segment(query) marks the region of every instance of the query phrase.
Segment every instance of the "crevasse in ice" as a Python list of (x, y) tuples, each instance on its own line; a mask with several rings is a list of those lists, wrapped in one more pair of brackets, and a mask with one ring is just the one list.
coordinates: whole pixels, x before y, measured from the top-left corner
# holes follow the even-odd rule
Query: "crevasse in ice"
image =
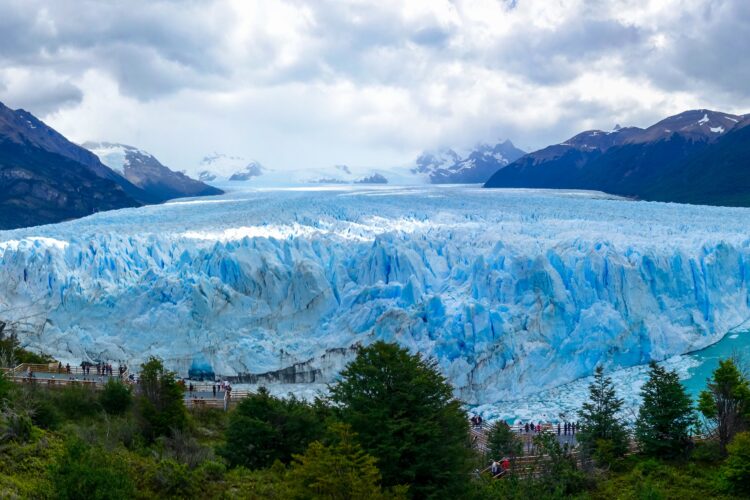
[(249, 190), (220, 197), (103, 213), (66, 223), (0, 233), (0, 316), (25, 319), (24, 343), (76, 364), (82, 359), (128, 360), (132, 364), (156, 354), (184, 375), (196, 358), (221, 375), (270, 373), (300, 363), (317, 373), (316, 382), (331, 380), (353, 351), (345, 348), (379, 339), (392, 340), (435, 359), (464, 401), (474, 404), (518, 398), (589, 375), (599, 362), (611, 369), (638, 365), (704, 347), (749, 318), (748, 287), (750, 280), (750, 210), (616, 200), (596, 193), (519, 190), (485, 190), (470, 187), (352, 188)]

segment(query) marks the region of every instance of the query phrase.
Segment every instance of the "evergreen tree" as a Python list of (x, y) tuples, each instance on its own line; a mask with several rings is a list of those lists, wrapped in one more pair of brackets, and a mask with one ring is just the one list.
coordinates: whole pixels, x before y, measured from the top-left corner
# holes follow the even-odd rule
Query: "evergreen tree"
[(137, 409), (143, 434), (147, 439), (152, 440), (159, 436), (167, 435), (174, 429), (183, 429), (187, 422), (187, 415), (183, 399), (184, 388), (179, 384), (174, 373), (165, 369), (161, 360), (151, 356), (142, 366), (139, 382), (139, 396), (137, 400)]
[(514, 457), (521, 454), (523, 449), (523, 443), (505, 421), (497, 421), (492, 426), (489, 431), (487, 438), (487, 443), (489, 458), (493, 460), (497, 460), (503, 457)]
[(623, 404), (623, 399), (617, 398), (611, 378), (604, 376), (603, 366), (598, 366), (595, 372), (594, 381), (589, 387), (590, 394), (589, 399), (578, 412), (580, 420), (580, 428), (577, 437), (584, 453), (595, 458), (598, 462), (611, 463), (617, 458), (622, 457), (628, 449), (628, 433), (623, 423), (617, 415)]
[(451, 386), (437, 369), (434, 362), (423, 360), (419, 354), (413, 355), (396, 345), (383, 342), (377, 342), (360, 350), (356, 358), (342, 371), (340, 381), (331, 387), (331, 398), (336, 403), (340, 419), (351, 426), (364, 450), (377, 459), (385, 486), (409, 485), (410, 494), (415, 498), (457, 498), (464, 494), (469, 478), (468, 420), (459, 402), (453, 398)]
[[(355, 441), (355, 437), (347, 426), (338, 423), (332, 430), (336, 442), (328, 447), (317, 441), (311, 443), (304, 455), (295, 455), (288, 477), (294, 498), (315, 499), (357, 499), (370, 500), (386, 498), (380, 486), (381, 477), (373, 457), (365, 453)], [(391, 498), (405, 497), (402, 489)]]
[(732, 359), (719, 360), (719, 366), (713, 373), (707, 384), (707, 389), (700, 393), (698, 408), (711, 425), (718, 438), (721, 449), (725, 451), (728, 444), (736, 434), (747, 428), (747, 419), (750, 412), (750, 385)]
[(691, 446), (690, 429), (694, 422), (694, 418), (692, 402), (684, 387), (680, 382), (676, 372), (668, 370), (651, 361), (649, 378), (642, 388), (641, 395), (643, 400), (635, 426), (635, 436), (643, 453), (656, 457), (675, 456), (684, 454)]

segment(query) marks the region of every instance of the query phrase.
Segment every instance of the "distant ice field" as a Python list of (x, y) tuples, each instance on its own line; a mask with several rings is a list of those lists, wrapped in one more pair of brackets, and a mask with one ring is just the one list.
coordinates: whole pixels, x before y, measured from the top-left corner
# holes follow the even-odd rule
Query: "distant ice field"
[(473, 406), (490, 405), (499, 417), (505, 404), (517, 416), (525, 402), (546, 405), (548, 394), (562, 394), (575, 381), (591, 375), (597, 363), (626, 374), (653, 359), (664, 360), (711, 345), (750, 317), (750, 210), (631, 201), (586, 191), (506, 190), (459, 186), (301, 186), (294, 188), (238, 189), (220, 197), (179, 200), (161, 205), (107, 212), (60, 224), (0, 232), (0, 317), (22, 319), (27, 326), (24, 343), (72, 363), (87, 359), (127, 360), (136, 364), (155, 354), (183, 374), (191, 367), (209, 368), (217, 373), (300, 387), (301, 393), (334, 379), (358, 346), (380, 339), (395, 341), (434, 360), (455, 386), (457, 396)]

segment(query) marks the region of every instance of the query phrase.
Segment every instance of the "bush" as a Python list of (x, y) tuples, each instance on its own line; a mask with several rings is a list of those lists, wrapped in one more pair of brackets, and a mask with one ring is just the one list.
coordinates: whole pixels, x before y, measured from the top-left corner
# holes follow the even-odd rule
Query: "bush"
[(722, 470), (722, 477), (726, 483), (728, 489), (731, 493), (742, 496), (750, 496), (750, 432), (743, 432), (736, 435), (727, 448), (728, 456)]
[(99, 402), (106, 412), (111, 415), (122, 415), (132, 406), (132, 395), (131, 388), (119, 380), (109, 379), (102, 390), (99, 395)]
[(32, 417), (32, 421), (35, 425), (44, 429), (53, 430), (58, 428), (62, 421), (62, 417), (56, 405), (48, 398), (36, 398), (33, 402)]
[(31, 439), (33, 425), (31, 418), (27, 415), (22, 413), (18, 413), (12, 410), (6, 409), (0, 416), (0, 443), (14, 441), (20, 443), (25, 443)]
[(14, 388), (13, 383), (7, 379), (4, 373), (0, 370), (0, 402), (9, 398), (10, 398), (12, 392)]
[(57, 498), (74, 500), (87, 499), (128, 499), (133, 497), (135, 493), (134, 485), (125, 467), (120, 460), (100, 448), (89, 447), (77, 438), (73, 438), (66, 442), (64, 453), (49, 469), (50, 479), (55, 488)]
[(149, 472), (148, 482), (150, 487), (155, 494), (156, 498), (192, 498), (196, 496), (198, 492), (198, 486), (187, 466), (170, 459), (157, 462), (157, 467)]
[(161, 360), (152, 357), (141, 367), (140, 388), (140, 394), (137, 400), (137, 411), (143, 435), (149, 442), (160, 436), (169, 435), (173, 429), (184, 429), (188, 421), (187, 414), (183, 400), (183, 388), (178, 384), (175, 374), (165, 369)]
[[(348, 427), (338, 424), (334, 429), (336, 443), (330, 446), (326, 446), (317, 441), (310, 444), (304, 455), (297, 455), (287, 477), (295, 498), (326, 499), (352, 498), (361, 499), (371, 499), (386, 498), (380, 487), (381, 477), (373, 457), (366, 454), (354, 440), (354, 436)], [(397, 496), (405, 498), (405, 488), (399, 488)]]
[(55, 400), (56, 405), (65, 417), (70, 420), (79, 420), (90, 417), (96, 414), (100, 411), (97, 398), (97, 394), (94, 388), (87, 384), (72, 384), (65, 387), (58, 391), (48, 391), (48, 396)]
[(523, 443), (508, 425), (505, 421), (497, 421), (492, 426), (488, 434), (487, 441), (487, 445), (489, 449), (489, 458), (493, 460), (497, 460), (503, 457), (514, 457), (521, 454), (523, 450)]
[(206, 446), (201, 445), (194, 437), (187, 433), (179, 430), (174, 430), (171, 436), (160, 437), (158, 441), (162, 448), (162, 455), (166, 458), (172, 459), (179, 463), (184, 464), (191, 469), (195, 468), (213, 456), (212, 449)]
[(219, 453), (229, 461), (232, 466), (240, 465), (251, 469), (268, 467), (277, 460), (288, 464), (293, 454), (302, 452), (312, 441), (321, 439), (326, 429), (326, 421), (329, 411), (322, 403), (311, 404), (293, 397), (281, 399), (271, 396), (265, 388), (261, 388), (257, 393), (243, 399), (230, 414), (229, 423), (225, 435), (225, 445), (219, 449)]

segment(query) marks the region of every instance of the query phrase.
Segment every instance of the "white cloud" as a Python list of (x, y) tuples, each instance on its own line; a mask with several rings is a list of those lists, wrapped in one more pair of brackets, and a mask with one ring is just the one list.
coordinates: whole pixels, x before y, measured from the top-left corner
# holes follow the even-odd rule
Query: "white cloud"
[(192, 168), (208, 152), (219, 151), (256, 159), (278, 169), (346, 163), (352, 165), (405, 165), (422, 149), (443, 146), (464, 147), (476, 142), (508, 137), (523, 147), (535, 148), (560, 141), (585, 128), (608, 128), (617, 123), (643, 126), (692, 106), (746, 112), (750, 100), (745, 83), (750, 76), (750, 55), (743, 45), (750, 35), (750, 4), (744, 0), (427, 0), (366, 2), (359, 0), (242, 0), (209, 2), (0, 0), (0, 99), (12, 107), (26, 107), (75, 140), (97, 139), (129, 143), (149, 150), (174, 168)]

